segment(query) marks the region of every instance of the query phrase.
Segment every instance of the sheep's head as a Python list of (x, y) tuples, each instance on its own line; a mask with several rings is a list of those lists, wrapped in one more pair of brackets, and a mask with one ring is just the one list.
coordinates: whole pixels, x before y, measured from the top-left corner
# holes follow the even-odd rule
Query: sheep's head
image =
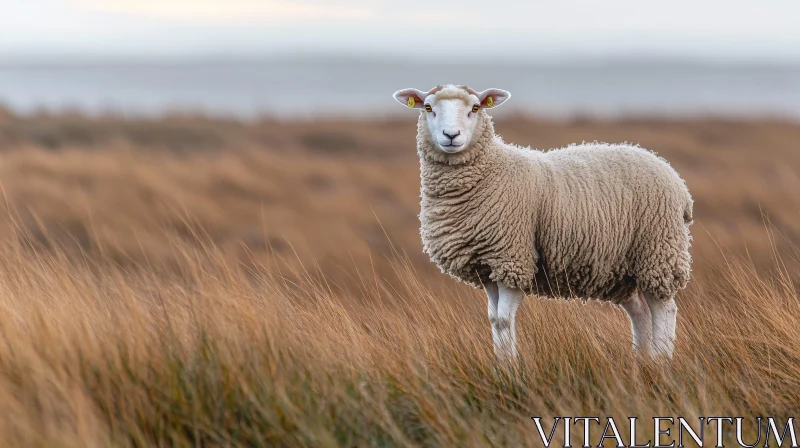
[(410, 88), (398, 91), (394, 94), (394, 98), (403, 105), (410, 108), (421, 109), (428, 126), (430, 140), (442, 151), (448, 153), (458, 153), (469, 147), (473, 142), (475, 137), (480, 131), (478, 127), (483, 110), (501, 105), (510, 97), (510, 93), (500, 89), (489, 89), (482, 92), (477, 92), (465, 86), (447, 85), (438, 86), (426, 93), (419, 90)]

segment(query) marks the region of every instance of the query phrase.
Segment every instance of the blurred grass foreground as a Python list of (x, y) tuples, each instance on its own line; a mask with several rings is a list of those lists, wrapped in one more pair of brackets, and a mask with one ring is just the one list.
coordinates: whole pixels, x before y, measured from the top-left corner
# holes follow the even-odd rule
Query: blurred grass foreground
[[(744, 416), (746, 441), (756, 440), (755, 416), (772, 416), (782, 423), (800, 409), (800, 302), (798, 297), (800, 220), (800, 124), (782, 121), (670, 120), (631, 119), (546, 121), (510, 116), (495, 125), (506, 140), (540, 149), (583, 141), (636, 142), (668, 159), (686, 180), (695, 200), (694, 269), (690, 287), (679, 295), (678, 345), (674, 364), (668, 368), (635, 364), (631, 356), (629, 323), (622, 310), (600, 304), (526, 299), (518, 326), (523, 367), (515, 375), (496, 370), (483, 295), (439, 273), (421, 252), (417, 228), (419, 186), (414, 120), (241, 122), (183, 114), (147, 120), (44, 113), (24, 116), (0, 110), (0, 180), (4, 202), (0, 222), (0, 445), (5, 446), (541, 446), (532, 416), (614, 416), (627, 440), (627, 417), (680, 416), (696, 422), (698, 416)], [(644, 425), (642, 437), (652, 437), (652, 425)]]

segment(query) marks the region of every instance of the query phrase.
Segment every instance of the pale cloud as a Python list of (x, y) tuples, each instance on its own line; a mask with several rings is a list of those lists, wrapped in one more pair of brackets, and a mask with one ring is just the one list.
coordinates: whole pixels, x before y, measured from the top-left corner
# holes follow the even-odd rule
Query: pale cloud
[(571, 57), (568, 55), (661, 55), (748, 58), (800, 58), (800, 27), (796, 26), (800, 11), (799, 0), (760, 0), (756, 2), (732, 2), (728, 0), (672, 0), (668, 3), (646, 2), (639, 0), (574, 0), (544, 1), (493, 0), (233, 0), (7, 0), (0, 14), (0, 59), (5, 54), (57, 53), (61, 51), (106, 54), (180, 54), (237, 52), (243, 54), (338, 51), (420, 55), (471, 54), (477, 49), (518, 57)]
[(258, 21), (265, 22), (288, 20), (303, 20), (356, 21), (370, 19), (375, 15), (374, 10), (361, 4), (335, 5), (325, 2), (274, 0), (116, 0), (109, 1), (98, 0), (80, 0), (80, 7), (86, 10), (139, 16), (148, 18), (187, 21), (214, 22)]

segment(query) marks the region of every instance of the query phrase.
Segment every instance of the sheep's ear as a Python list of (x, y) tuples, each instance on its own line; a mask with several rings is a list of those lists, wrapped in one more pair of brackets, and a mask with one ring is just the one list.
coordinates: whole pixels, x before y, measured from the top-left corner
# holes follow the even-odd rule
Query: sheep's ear
[(488, 108), (496, 107), (502, 104), (510, 98), (510, 92), (500, 89), (491, 88), (477, 94), (478, 97), (481, 103), (481, 107)]
[(424, 105), (424, 101), (428, 94), (419, 90), (411, 88), (396, 91), (393, 96), (397, 101), (407, 107), (412, 108), (422, 108)]

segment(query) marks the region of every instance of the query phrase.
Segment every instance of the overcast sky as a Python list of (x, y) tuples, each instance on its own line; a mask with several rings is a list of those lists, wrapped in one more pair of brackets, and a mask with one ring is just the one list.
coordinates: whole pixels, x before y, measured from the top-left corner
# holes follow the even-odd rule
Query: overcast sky
[(657, 3), (639, 0), (554, 0), (550, 1), (448, 0), (185, 0), (0, 0), (0, 57), (30, 57), (72, 55), (105, 56), (120, 58), (135, 56), (156, 57), (219, 55), (264, 55), (276, 53), (319, 52), (374, 53), (426, 57), (470, 57), (476, 63), (489, 63), (497, 57), (543, 58), (585, 56), (669, 56), (706, 59), (800, 61), (800, 0), (673, 0)]

